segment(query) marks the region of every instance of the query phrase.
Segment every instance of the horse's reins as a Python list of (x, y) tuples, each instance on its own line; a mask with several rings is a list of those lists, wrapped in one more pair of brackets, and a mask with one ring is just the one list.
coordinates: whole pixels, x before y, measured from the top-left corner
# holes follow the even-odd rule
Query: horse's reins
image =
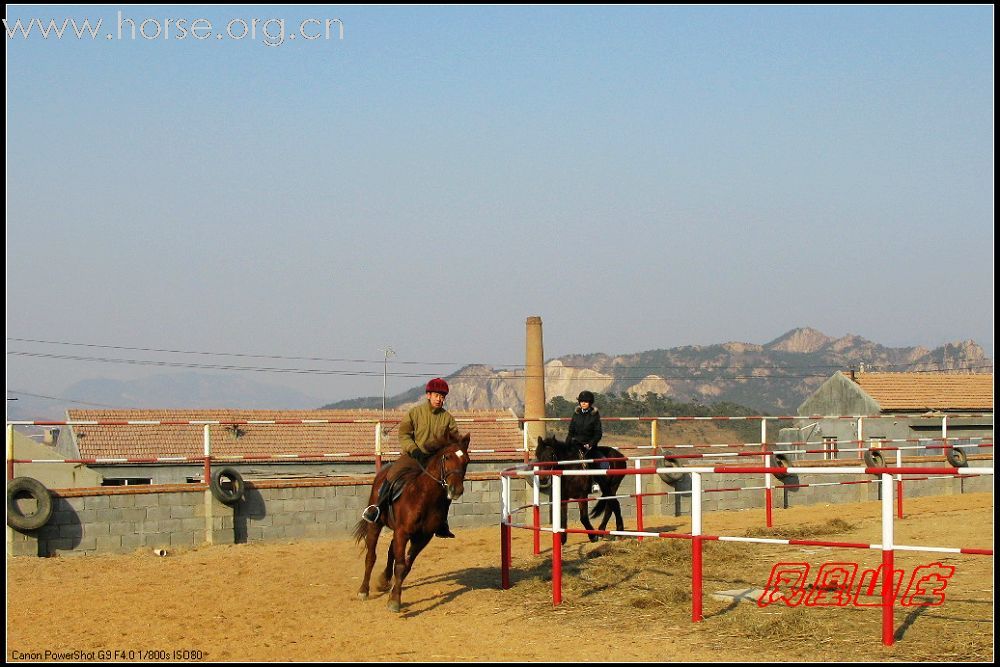
[(447, 478), (451, 475), (460, 474), (460, 471), (454, 470), (446, 472), (445, 469), (445, 455), (441, 455), (439, 459), (441, 469), (440, 478), (435, 478), (419, 460), (414, 459), (424, 474), (425, 474), (447, 491)]

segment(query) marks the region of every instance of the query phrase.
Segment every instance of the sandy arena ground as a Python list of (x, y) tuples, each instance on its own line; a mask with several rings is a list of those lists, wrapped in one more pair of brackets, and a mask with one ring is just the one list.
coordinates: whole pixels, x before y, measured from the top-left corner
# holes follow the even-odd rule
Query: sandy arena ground
[[(195, 659), (206, 661), (783, 661), (990, 660), (993, 655), (993, 557), (897, 553), (897, 566), (909, 572), (918, 565), (938, 561), (956, 568), (942, 607), (896, 609), (897, 644), (890, 649), (880, 645), (880, 609), (758, 607), (716, 601), (707, 594), (721, 590), (765, 586), (772, 564), (782, 561), (824, 562), (850, 560), (877, 566), (878, 552), (710, 543), (706, 547), (705, 622), (690, 624), (689, 543), (673, 540), (587, 542), (583, 535), (572, 535), (565, 549), (564, 605), (551, 606), (550, 536), (542, 534), (543, 555), (531, 556), (531, 533), (515, 530), (513, 588), (499, 590), (499, 529), (462, 530), (455, 541), (434, 539), (417, 561), (405, 587), (401, 615), (387, 612), (384, 593), (362, 602), (355, 598), (363, 568), (359, 547), (348, 539), (204, 547), (157, 556), (146, 550), (129, 555), (7, 559), (7, 660), (22, 662), (73, 658), (94, 661), (155, 661)], [(993, 502), (991, 493), (908, 500), (908, 518), (897, 523), (896, 543), (992, 548)], [(775, 510), (776, 536), (838, 518), (850, 521), (849, 528), (817, 539), (880, 542), (879, 503)], [(762, 510), (707, 514), (706, 534), (741, 535), (762, 525)], [(690, 524), (683, 518), (647, 518), (647, 528), (685, 532)], [(382, 566), (387, 533), (383, 534), (376, 571)], [(571, 527), (577, 527), (575, 507), (570, 513)]]

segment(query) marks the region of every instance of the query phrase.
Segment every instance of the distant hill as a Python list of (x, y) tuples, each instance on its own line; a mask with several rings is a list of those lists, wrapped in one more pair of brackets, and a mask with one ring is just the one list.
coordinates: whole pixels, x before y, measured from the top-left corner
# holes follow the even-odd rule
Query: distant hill
[[(599, 353), (568, 355), (550, 360), (545, 364), (547, 401), (559, 395), (571, 401), (585, 388), (600, 393), (662, 394), (677, 401), (704, 404), (729, 402), (771, 414), (793, 414), (799, 405), (835, 371), (864, 368), (870, 371), (923, 371), (992, 372), (992, 362), (975, 341), (949, 343), (931, 350), (921, 347), (891, 348), (851, 334), (837, 339), (810, 328), (796, 328), (763, 345), (743, 342), (732, 342), (703, 346), (687, 346), (614, 356)], [(523, 371), (498, 371), (487, 366), (471, 365), (446, 378), (451, 386), (447, 407), (454, 409), (512, 409), (519, 413), (523, 411)], [(387, 399), (387, 406), (401, 407), (421, 399), (424, 390), (419, 386)], [(381, 396), (331, 403), (328, 408), (381, 407)]]

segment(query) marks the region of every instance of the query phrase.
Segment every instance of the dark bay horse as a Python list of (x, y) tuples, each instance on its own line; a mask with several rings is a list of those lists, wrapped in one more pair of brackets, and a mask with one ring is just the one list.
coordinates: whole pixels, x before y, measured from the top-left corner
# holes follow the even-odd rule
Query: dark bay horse
[[(417, 556), (427, 545), (438, 529), (446, 522), (450, 501), (458, 498), (464, 493), (464, 479), (469, 460), (470, 433), (462, 437), (452, 436), (444, 443), (437, 443), (441, 448), (431, 456), (424, 467), (408, 470), (403, 474), (409, 478), (399, 497), (391, 503), (391, 507), (373, 522), (359, 520), (353, 533), (357, 542), (364, 540), (366, 551), (364, 578), (358, 593), (360, 599), (368, 599), (371, 573), (376, 560), (376, 549), (381, 530), (386, 526), (394, 532), (387, 554), (387, 563), (376, 584), (377, 591), (391, 590), (387, 606), (391, 611), (400, 612), (402, 583), (408, 574)], [(379, 490), (390, 467), (386, 466), (381, 469), (374, 479), (368, 502), (372, 506), (378, 503)], [(409, 543), (409, 554), (405, 551)]]
[[(615, 498), (600, 499), (588, 516), (586, 499), (594, 482), (600, 486), (602, 496), (615, 496), (624, 476), (599, 475), (601, 476), (561, 476), (562, 499), (585, 499), (578, 501), (581, 522), (587, 530), (594, 530), (590, 520), (604, 513), (599, 529), (604, 531), (613, 513), (616, 520), (616, 529), (620, 531), (625, 529), (619, 500)], [(611, 469), (620, 470), (626, 468), (626, 462), (621, 452), (614, 448), (599, 445), (585, 456), (581, 446), (574, 442), (563, 442), (551, 435), (543, 439), (539, 436), (535, 454), (535, 462), (571, 461), (586, 458), (613, 458), (617, 460), (607, 462)], [(546, 470), (556, 468), (565, 470), (588, 468), (586, 464), (545, 466)], [(566, 528), (567, 506), (564, 502), (561, 509), (562, 525)], [(551, 481), (551, 477), (542, 477), (542, 486), (546, 488)], [(565, 545), (568, 535), (563, 531), (561, 539)], [(597, 541), (598, 536), (590, 534), (590, 541)]]

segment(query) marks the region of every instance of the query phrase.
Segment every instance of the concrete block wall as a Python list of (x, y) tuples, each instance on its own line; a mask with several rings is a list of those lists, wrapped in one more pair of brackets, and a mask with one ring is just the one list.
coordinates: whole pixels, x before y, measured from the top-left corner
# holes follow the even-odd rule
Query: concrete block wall
[[(24, 534), (7, 528), (7, 552), (12, 555), (55, 556), (105, 553), (128, 553), (141, 548), (191, 547), (206, 542), (206, 492), (197, 492), (126, 493), (64, 496), (53, 494), (53, 513), (48, 523), (39, 530)], [(219, 528), (223, 528), (224, 518), (213, 518)], [(219, 508), (226, 507), (213, 500)]]

